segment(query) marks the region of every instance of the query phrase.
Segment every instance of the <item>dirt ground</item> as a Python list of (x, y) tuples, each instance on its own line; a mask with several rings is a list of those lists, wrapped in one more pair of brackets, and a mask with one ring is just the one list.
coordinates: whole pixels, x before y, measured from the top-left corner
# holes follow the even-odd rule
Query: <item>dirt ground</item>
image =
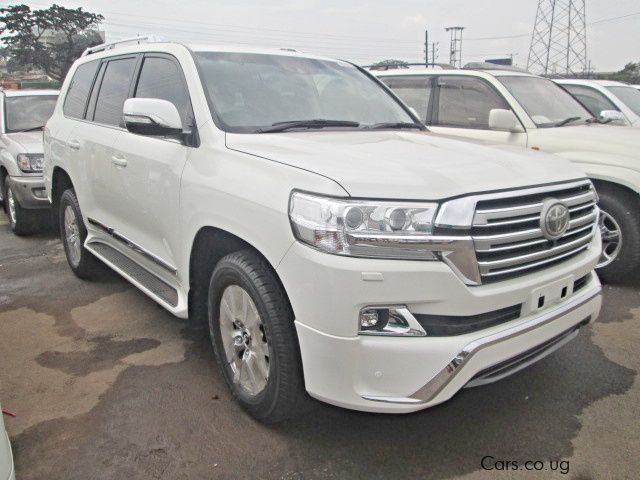
[[(185, 321), (175, 318), (108, 269), (98, 281), (88, 282), (75, 278), (67, 266), (64, 254), (54, 232), (21, 238), (11, 235), (5, 217), (0, 213), (0, 400), (4, 408), (17, 412), (17, 418), (4, 417), (14, 450), (18, 479), (153, 479), (282, 478), (503, 479), (519, 478), (638, 479), (640, 474), (640, 384), (636, 375), (640, 366), (640, 286), (606, 287), (602, 317), (567, 346), (528, 369), (496, 384), (463, 391), (445, 405), (407, 416), (388, 416), (351, 412), (316, 403), (305, 418), (274, 427), (261, 425), (244, 414), (233, 402), (216, 367), (206, 334), (190, 330)], [(524, 463), (537, 461), (542, 470), (525, 470)]]

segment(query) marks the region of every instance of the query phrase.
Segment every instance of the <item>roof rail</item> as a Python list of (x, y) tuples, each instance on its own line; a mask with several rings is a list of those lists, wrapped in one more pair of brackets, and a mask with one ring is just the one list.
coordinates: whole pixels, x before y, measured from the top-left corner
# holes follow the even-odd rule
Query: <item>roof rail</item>
[(371, 64), (373, 65), (365, 65), (361, 67), (370, 70), (381, 70), (383, 71), (395, 69), (403, 69), (412, 67), (434, 68), (443, 70), (456, 69), (452, 65), (443, 63), (407, 63), (404, 62), (400, 63), (389, 63), (381, 65)]
[(167, 40), (161, 37), (154, 35), (148, 35), (144, 36), (139, 36), (127, 38), (120, 40), (101, 44), (85, 49), (82, 56), (88, 55), (102, 51), (113, 49), (117, 46), (124, 44), (131, 43), (138, 44), (145, 43), (162, 42), (166, 42)]
[(524, 73), (531, 73), (527, 71), (527, 70), (509, 65), (505, 65), (497, 64), (489, 62), (471, 62), (466, 64), (461, 68), (464, 70), (483, 70), (494, 71), (498, 70), (509, 71)]

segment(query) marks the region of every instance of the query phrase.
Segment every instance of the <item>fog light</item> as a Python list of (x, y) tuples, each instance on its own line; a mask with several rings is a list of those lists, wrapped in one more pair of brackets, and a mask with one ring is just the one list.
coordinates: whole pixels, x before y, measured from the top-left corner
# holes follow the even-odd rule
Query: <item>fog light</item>
[(377, 306), (373, 307), (367, 307), (362, 309), (359, 316), (359, 334), (364, 335), (387, 336), (427, 336), (426, 332), (405, 306)]
[(360, 326), (364, 328), (369, 328), (373, 327), (377, 325), (379, 320), (377, 310), (363, 310), (360, 314)]

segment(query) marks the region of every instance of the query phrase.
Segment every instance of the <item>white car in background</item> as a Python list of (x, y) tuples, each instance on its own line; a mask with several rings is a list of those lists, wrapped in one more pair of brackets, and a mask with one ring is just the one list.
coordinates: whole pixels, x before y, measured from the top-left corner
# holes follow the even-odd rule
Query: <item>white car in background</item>
[(598, 266), (601, 277), (610, 282), (626, 279), (640, 270), (640, 136), (635, 128), (604, 125), (564, 89), (551, 80), (513, 69), (485, 69), (481, 70), (416, 68), (372, 71), (409, 106), (413, 108), (432, 132), (497, 144), (504, 144), (552, 153), (575, 162), (593, 181), (599, 194), (600, 226), (603, 242), (603, 253)]
[(587, 108), (593, 116), (605, 121), (611, 119), (613, 124), (620, 124), (640, 128), (640, 90), (633, 86), (622, 82), (603, 80), (563, 79), (559, 79), (555, 82), (561, 85)]
[(15, 480), (15, 473), (13, 460), (11, 447), (8, 435), (5, 429), (3, 417), (3, 413), (0, 413), (0, 480)]

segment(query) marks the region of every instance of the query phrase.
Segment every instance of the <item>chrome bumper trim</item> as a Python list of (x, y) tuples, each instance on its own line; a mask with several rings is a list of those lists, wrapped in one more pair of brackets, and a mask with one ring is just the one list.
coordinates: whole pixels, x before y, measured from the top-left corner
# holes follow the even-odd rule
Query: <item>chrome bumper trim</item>
[(438, 395), (463, 369), (476, 353), (486, 348), (496, 344), (527, 333), (551, 322), (577, 309), (601, 295), (601, 286), (598, 284), (577, 295), (566, 303), (558, 308), (533, 319), (504, 330), (473, 341), (466, 345), (460, 353), (452, 360), (425, 385), (408, 397), (395, 397), (363, 395), (362, 399), (378, 402), (413, 405), (428, 403)]

